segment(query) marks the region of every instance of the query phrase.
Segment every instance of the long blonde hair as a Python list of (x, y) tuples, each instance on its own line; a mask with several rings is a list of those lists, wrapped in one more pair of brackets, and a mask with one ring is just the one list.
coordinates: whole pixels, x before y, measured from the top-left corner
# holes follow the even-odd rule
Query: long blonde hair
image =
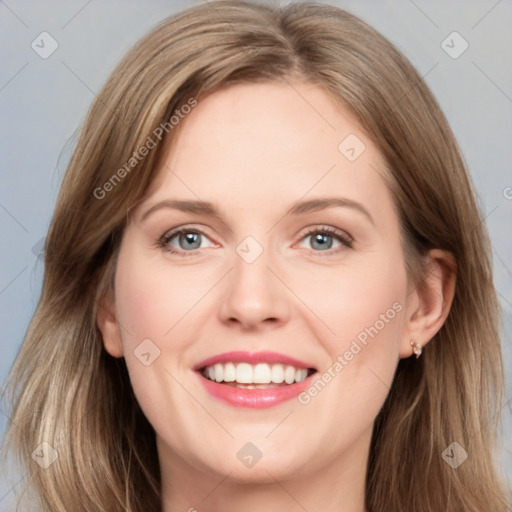
[[(136, 402), (123, 359), (114, 359), (105, 352), (95, 319), (99, 300), (113, 282), (115, 259), (131, 207), (141, 200), (155, 176), (164, 143), (159, 143), (133, 165), (125, 166), (161, 125), (165, 127), (166, 144), (180, 128), (169, 128), (169, 118), (184, 105), (231, 83), (298, 79), (321, 85), (336, 102), (355, 116), (382, 153), (391, 177), (389, 181), (402, 228), (409, 271), (421, 286), (420, 258), (430, 247), (451, 251), (457, 263), (457, 287), (449, 318), (418, 361), (401, 360), (388, 397), (374, 427), (366, 486), (366, 505), (369, 512), (459, 512), (506, 511), (508, 499), (496, 473), (493, 461), (503, 383), (497, 298), (493, 286), (490, 244), (466, 168), (448, 123), (427, 86), (405, 57), (375, 30), (347, 12), (325, 4), (295, 3), (279, 8), (247, 1), (215, 0), (193, 7), (160, 23), (123, 58), (92, 104), (62, 184), (46, 242), (44, 280), (40, 299), (8, 381), (8, 396), (12, 406), (12, 423), (4, 443), (31, 474), (30, 482), (44, 511), (61, 512), (130, 511), (160, 510), (160, 479), (154, 431)], [(51, 446), (58, 458), (44, 469), (37, 466), (30, 455), (44, 441)], [(456, 470), (443, 459), (444, 450), (455, 441), (470, 455)]]

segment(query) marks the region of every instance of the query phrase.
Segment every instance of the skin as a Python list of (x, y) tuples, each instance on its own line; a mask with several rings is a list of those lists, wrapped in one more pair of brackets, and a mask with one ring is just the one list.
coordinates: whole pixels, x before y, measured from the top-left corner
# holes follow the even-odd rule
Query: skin
[[(430, 254), (431, 273), (420, 288), (412, 289), (406, 274), (398, 220), (389, 191), (383, 179), (384, 161), (373, 143), (349, 114), (339, 109), (319, 86), (305, 83), (267, 83), (230, 86), (202, 99), (184, 121), (147, 196), (137, 207), (123, 237), (115, 276), (115, 297), (106, 297), (97, 319), (107, 351), (115, 357), (125, 357), (135, 395), (156, 432), (162, 476), (163, 511), (324, 511), (364, 512), (364, 482), (373, 423), (387, 395), (399, 359), (412, 356), (411, 338), (424, 346), (442, 326), (451, 305), (455, 279), (450, 255), (435, 249)], [(206, 393), (192, 367), (207, 357), (234, 350), (276, 351), (308, 362), (318, 370), (317, 378), (348, 350), (358, 334), (374, 324), (396, 302), (402, 308), (307, 405), (293, 399), (267, 409), (239, 409), (221, 402)], [(354, 208), (338, 207), (287, 216), (287, 210), (298, 200), (341, 196), (364, 206), (373, 220)], [(219, 210), (223, 220), (166, 208), (156, 209), (143, 220), (144, 213), (159, 202), (170, 199), (211, 201)], [(183, 226), (205, 232), (200, 249), (194, 250), (177, 236), (167, 244), (185, 255), (173, 254), (157, 243), (164, 233)], [(328, 236), (331, 248), (316, 245), (314, 236), (306, 233), (308, 227), (331, 227), (353, 238), (352, 248)], [(352, 163), (337, 148), (348, 134), (355, 134), (367, 147)], [(248, 264), (235, 250), (248, 235), (255, 238), (264, 250), (254, 262)], [(149, 339), (160, 349), (160, 356), (146, 367), (133, 353), (143, 339)], [(262, 452), (262, 458), (249, 469), (235, 455), (249, 441)]]

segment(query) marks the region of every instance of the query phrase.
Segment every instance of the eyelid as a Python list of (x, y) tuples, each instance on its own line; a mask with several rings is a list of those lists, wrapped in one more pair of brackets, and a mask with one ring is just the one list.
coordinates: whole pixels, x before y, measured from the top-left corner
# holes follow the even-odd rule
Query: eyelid
[(178, 227), (167, 230), (160, 238), (162, 240), (167, 240), (182, 232), (187, 231), (192, 232), (196, 232), (201, 234), (208, 238), (211, 238), (205, 231), (199, 228), (189, 225), (178, 226)]
[(338, 228), (328, 225), (315, 224), (305, 228), (306, 231), (302, 234), (302, 238), (310, 234), (320, 232), (324, 232), (333, 235), (335, 235), (348, 242), (353, 242), (354, 238), (347, 232)]

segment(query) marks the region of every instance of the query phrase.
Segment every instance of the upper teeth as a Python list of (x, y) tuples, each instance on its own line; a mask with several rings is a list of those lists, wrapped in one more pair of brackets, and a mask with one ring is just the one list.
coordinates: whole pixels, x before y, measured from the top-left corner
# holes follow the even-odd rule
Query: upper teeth
[(271, 365), (264, 363), (260, 363), (253, 365), (246, 363), (235, 363), (230, 362), (223, 364), (219, 363), (212, 366), (208, 366), (203, 372), (206, 377), (213, 381), (220, 382), (235, 382), (243, 384), (268, 384), (272, 383), (279, 384), (283, 383), (290, 384), (303, 381), (308, 375), (308, 370), (304, 368), (298, 369), (291, 365), (275, 364)]

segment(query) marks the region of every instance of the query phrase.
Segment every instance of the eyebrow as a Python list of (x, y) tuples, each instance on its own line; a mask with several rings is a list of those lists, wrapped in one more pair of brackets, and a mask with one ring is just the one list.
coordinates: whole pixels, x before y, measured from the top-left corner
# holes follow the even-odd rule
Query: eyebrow
[[(334, 207), (345, 207), (353, 209), (364, 215), (374, 226), (375, 224), (374, 220), (369, 211), (361, 204), (350, 199), (337, 197), (326, 197), (297, 202), (291, 206), (285, 215), (298, 215), (311, 212), (315, 212)], [(145, 212), (141, 217), (140, 222), (144, 221), (152, 213), (163, 208), (167, 208), (176, 209), (184, 212), (216, 218), (226, 225), (217, 209), (212, 203), (199, 200), (179, 200), (169, 199), (160, 202), (154, 205)]]

